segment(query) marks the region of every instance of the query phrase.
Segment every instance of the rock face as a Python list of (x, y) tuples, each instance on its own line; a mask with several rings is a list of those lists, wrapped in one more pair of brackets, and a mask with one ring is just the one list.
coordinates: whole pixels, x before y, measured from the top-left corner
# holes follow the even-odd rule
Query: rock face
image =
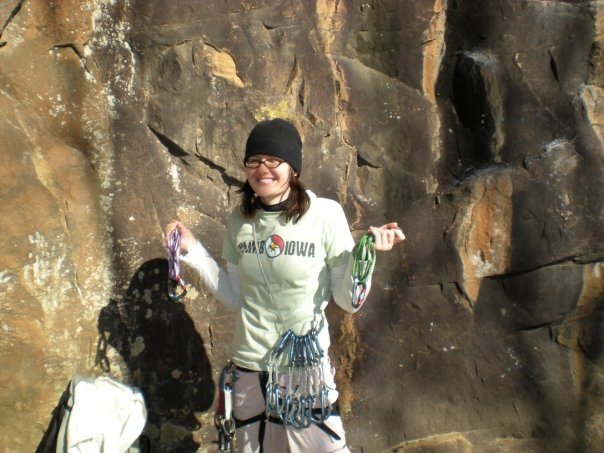
[(340, 200), (357, 237), (369, 226), (397, 220), (409, 239), (394, 252), (379, 256), (371, 298), (354, 317), (329, 308), (343, 414), (351, 447), (365, 451), (598, 451), (603, 443), (604, 233), (602, 212), (604, 139), (604, 2), (514, 0), (283, 1), (4, 0), (0, 5), (0, 223), (3, 234), (0, 250), (0, 389), (0, 444), (4, 451), (34, 451), (64, 388), (73, 374), (107, 374), (142, 388), (150, 411), (146, 433), (154, 451), (211, 451), (214, 438), (213, 413), (217, 375), (229, 356), (232, 315), (211, 297), (192, 273), (185, 271), (190, 293), (182, 304), (167, 299), (167, 268), (161, 230), (172, 217), (184, 220), (217, 258), (229, 213), (238, 203), (237, 187), (244, 177), (241, 164), (246, 135), (257, 120), (278, 116), (292, 119), (304, 138), (303, 182), (319, 195)]

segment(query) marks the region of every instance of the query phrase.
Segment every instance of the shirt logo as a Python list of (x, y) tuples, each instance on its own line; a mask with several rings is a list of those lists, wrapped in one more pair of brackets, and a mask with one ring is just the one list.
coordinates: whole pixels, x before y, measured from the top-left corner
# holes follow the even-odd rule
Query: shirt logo
[(273, 258), (279, 256), (283, 252), (284, 246), (284, 240), (278, 235), (271, 235), (265, 242), (265, 246), (264, 248), (265, 252), (268, 257)]

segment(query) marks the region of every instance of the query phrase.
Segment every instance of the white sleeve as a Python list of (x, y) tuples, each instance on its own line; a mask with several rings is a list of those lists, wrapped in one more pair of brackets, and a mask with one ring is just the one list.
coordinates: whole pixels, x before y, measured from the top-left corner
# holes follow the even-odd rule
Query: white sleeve
[(203, 283), (216, 299), (231, 309), (236, 310), (241, 307), (241, 295), (238, 265), (227, 263), (227, 272), (219, 266), (204, 246), (198, 241), (185, 255), (181, 255), (181, 260), (197, 271)]
[[(362, 303), (356, 307), (353, 306), (352, 301), (353, 301), (354, 283), (352, 275), (352, 266), (354, 258), (351, 256), (348, 262), (334, 267), (330, 269), (330, 284), (333, 298), (339, 307), (348, 312), (353, 313), (361, 309)], [(365, 299), (369, 293), (371, 286), (371, 277), (366, 281)]]

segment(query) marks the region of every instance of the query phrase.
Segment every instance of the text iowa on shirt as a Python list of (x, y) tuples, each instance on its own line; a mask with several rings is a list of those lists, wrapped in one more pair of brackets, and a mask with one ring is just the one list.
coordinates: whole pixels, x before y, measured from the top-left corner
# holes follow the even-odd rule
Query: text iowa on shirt
[(315, 244), (312, 242), (292, 240), (293, 241), (286, 241), (279, 235), (273, 234), (263, 241), (259, 241), (257, 245), (253, 240), (240, 242), (238, 246), (240, 253), (262, 253), (272, 258), (282, 255), (290, 255), (301, 257), (306, 257), (315, 258)]

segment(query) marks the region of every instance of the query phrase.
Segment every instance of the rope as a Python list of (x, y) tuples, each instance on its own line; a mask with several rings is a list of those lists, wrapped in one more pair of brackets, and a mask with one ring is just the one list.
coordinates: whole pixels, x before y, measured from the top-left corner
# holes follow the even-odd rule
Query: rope
[[(175, 228), (168, 237), (167, 246), (169, 273), (170, 281), (168, 295), (174, 301), (180, 301), (187, 293), (186, 285), (180, 274), (180, 265), (179, 261), (180, 253), (180, 243), (181, 237), (179, 229)], [(178, 293), (176, 292), (176, 286), (180, 286), (182, 292)]]
[(365, 233), (355, 246), (352, 253), (353, 257), (353, 262), (351, 271), (354, 283), (353, 286), (352, 305), (355, 309), (360, 307), (363, 303), (367, 295), (367, 283), (370, 279), (375, 266), (376, 256), (374, 237), (372, 233)]

